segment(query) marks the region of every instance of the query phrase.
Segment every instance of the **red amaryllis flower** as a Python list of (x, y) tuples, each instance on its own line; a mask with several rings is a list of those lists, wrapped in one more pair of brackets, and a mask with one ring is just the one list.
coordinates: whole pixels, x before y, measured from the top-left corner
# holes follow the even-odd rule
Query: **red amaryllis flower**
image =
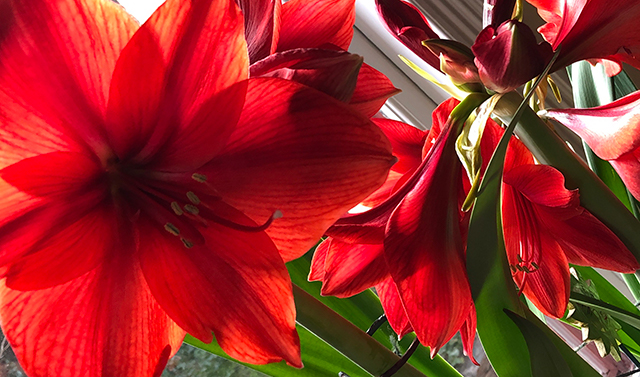
[(478, 68), (480, 78), (485, 86), (493, 91), (503, 93), (513, 90), (541, 73), (550, 59), (552, 54), (551, 46), (545, 42), (538, 44), (534, 34), (528, 26), (516, 20), (507, 20), (498, 27), (488, 26), (479, 34), (472, 48), (475, 58), (475, 63)]
[(435, 68), (439, 69), (440, 63), (439, 56), (421, 43), (426, 40), (440, 38), (431, 28), (427, 20), (417, 8), (408, 2), (400, 0), (376, 0), (377, 10), (385, 25), (394, 37), (400, 41), (426, 62)]
[(480, 82), (472, 51), (464, 44), (451, 40), (442, 40), (431, 28), (426, 19), (418, 9), (410, 3), (400, 0), (376, 0), (377, 10), (384, 24), (394, 37), (400, 41), (431, 66), (450, 76), (453, 83), (469, 91), (483, 90), (475, 84)]
[(579, 60), (600, 60), (605, 59), (614, 63), (605, 65), (610, 76), (617, 74), (621, 68), (620, 63), (625, 62), (640, 69), (640, 30), (637, 26), (637, 20), (640, 16), (640, 2), (633, 0), (606, 1), (602, 0), (526, 0), (538, 8), (539, 15), (548, 23), (539, 28), (539, 31), (552, 46), (555, 51), (562, 44), (562, 50), (557, 60), (554, 64), (553, 70), (559, 69)]
[[(464, 120), (446, 120), (454, 107), (459, 103), (455, 100), (448, 100), (434, 111), (434, 125), (428, 137), (423, 132), (397, 122), (383, 121), (379, 123), (393, 142), (400, 160), (397, 170), (405, 173), (395, 184), (390, 196), (368, 211), (340, 219), (327, 233), (329, 237), (319, 246), (314, 258), (310, 279), (323, 281), (323, 293), (347, 297), (377, 284), (386, 313), (395, 331), (402, 335), (413, 328), (422, 343), (430, 347), (433, 354), (467, 323), (473, 330), (466, 332), (472, 336), (465, 336), (465, 348), (470, 350), (475, 330), (475, 316), (465, 266), (465, 237), (466, 217), (459, 209), (464, 198), (462, 168), (455, 151), (455, 141)], [(421, 157), (420, 150), (424, 145), (425, 157)]]
[[(281, 5), (281, 0), (236, 0), (245, 11), (246, 37), (249, 45), (251, 64), (250, 77), (264, 76), (285, 78), (313, 87), (355, 107), (359, 111), (368, 116), (375, 115), (387, 99), (399, 92), (386, 76), (362, 62), (362, 58), (346, 52), (353, 35), (353, 26), (355, 19), (355, 0), (321, 0), (317, 1), (293, 0)], [(261, 53), (251, 54), (253, 50)]]
[(557, 120), (575, 132), (590, 146), (594, 153), (604, 160), (608, 160), (620, 176), (629, 190), (636, 198), (640, 198), (640, 90), (611, 103), (594, 108), (584, 109), (547, 110), (545, 116)]
[(0, 317), (2, 328), (29, 376), (158, 376), (169, 357), (176, 351), (186, 331), (208, 343), (214, 337), (229, 355), (254, 364), (285, 360), (292, 365), (301, 366), (291, 286), (284, 262), (305, 252), (341, 214), (382, 184), (393, 159), (387, 139), (372, 122), (333, 98), (295, 82), (270, 78), (247, 79), (249, 63), (240, 10), (232, 0), (168, 1), (141, 27), (112, 1), (66, 0), (3, 1), (0, 6), (0, 265), (1, 277)]
[[(640, 267), (635, 258), (613, 232), (579, 204), (578, 190), (566, 190), (563, 175), (553, 167), (544, 165), (535, 165), (533, 157), (523, 144), (513, 137), (508, 149), (503, 180), (502, 220), (507, 254), (514, 278), (520, 289), (543, 313), (555, 317), (563, 317), (568, 302), (570, 284), (569, 263), (596, 267), (623, 272), (632, 272)], [(503, 132), (499, 127), (488, 124), (483, 139), (485, 154), (489, 156)]]

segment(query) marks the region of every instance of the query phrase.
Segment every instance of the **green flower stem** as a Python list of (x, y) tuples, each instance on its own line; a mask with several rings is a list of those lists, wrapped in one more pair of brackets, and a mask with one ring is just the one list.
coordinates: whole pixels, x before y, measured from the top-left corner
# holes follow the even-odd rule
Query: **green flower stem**
[[(310, 295), (294, 284), (293, 289), (297, 312), (297, 322), (312, 333), (322, 339), (373, 376), (379, 376), (392, 367), (400, 358), (367, 334)], [(433, 365), (432, 374), (428, 377), (462, 377), (458, 372), (445, 362)], [(395, 373), (393, 377), (424, 377), (426, 376), (409, 364), (405, 364), (399, 371)]]
[[(640, 223), (633, 215), (582, 160), (576, 156), (561, 138), (528, 107), (517, 124), (516, 133), (520, 139), (531, 151), (540, 162), (555, 167), (564, 174), (567, 188), (579, 188), (581, 204), (612, 230), (640, 261)], [(508, 123), (522, 99), (518, 93), (512, 92), (505, 95), (497, 105), (494, 112), (503, 122)]]

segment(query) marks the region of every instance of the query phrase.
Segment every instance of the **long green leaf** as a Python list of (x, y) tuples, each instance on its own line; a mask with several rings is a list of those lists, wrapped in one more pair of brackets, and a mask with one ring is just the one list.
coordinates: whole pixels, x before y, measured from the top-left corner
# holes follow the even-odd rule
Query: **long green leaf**
[[(342, 299), (320, 295), (321, 284), (317, 282), (311, 282), (307, 281), (310, 265), (309, 258), (305, 256), (287, 264), (292, 282), (362, 330), (366, 330), (383, 312), (379, 299), (370, 289), (348, 299)], [(439, 377), (460, 377), (459, 373), (443, 359), (437, 355), (432, 360), (428, 351), (425, 347), (420, 346), (409, 360), (409, 363), (428, 376)], [(374, 338), (387, 347), (392, 348), (397, 340), (397, 336), (389, 325), (382, 326), (374, 335)], [(399, 344), (400, 349), (403, 353), (415, 338), (415, 335), (411, 334), (404, 337)]]
[(532, 366), (532, 377), (574, 377), (567, 363), (553, 343), (545, 334), (541, 329), (527, 319), (509, 310), (504, 311), (518, 327), (525, 338), (528, 348)]
[(529, 310), (525, 310), (525, 314), (527, 319), (538, 327), (555, 346), (558, 351), (571, 370), (573, 376), (586, 377), (600, 377), (600, 374), (596, 371), (570, 347), (560, 338), (544, 323), (533, 313)]
[[(343, 372), (352, 377), (369, 375), (362, 369), (307, 330), (300, 326), (297, 327), (301, 342), (302, 355), (304, 366), (303, 370), (291, 367), (283, 362), (264, 365), (259, 365), (243, 364), (253, 369), (264, 373), (270, 376), (285, 377), (315, 377), (338, 376), (338, 372)], [(188, 335), (184, 342), (214, 354), (228, 359), (237, 362), (226, 354), (215, 341), (209, 344), (204, 343)]]

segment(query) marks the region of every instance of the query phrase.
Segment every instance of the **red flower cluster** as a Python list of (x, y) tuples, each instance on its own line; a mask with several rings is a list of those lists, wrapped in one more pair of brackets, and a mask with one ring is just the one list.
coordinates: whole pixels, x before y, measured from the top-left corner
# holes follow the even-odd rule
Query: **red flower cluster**
[[(391, 141), (398, 160), (385, 186), (364, 202), (374, 207), (363, 213), (344, 217), (327, 231), (329, 237), (318, 247), (309, 279), (323, 281), (323, 293), (344, 297), (375, 286), (391, 325), (398, 334), (403, 335), (413, 330), (424, 345), (431, 347), (432, 355), (459, 330), (469, 356), (475, 332), (475, 314), (466, 273), (465, 251), (468, 216), (460, 208), (470, 184), (455, 153), (455, 142), (465, 118), (460, 121), (449, 116), (458, 102), (452, 99), (437, 107), (433, 116), (433, 127), (428, 133), (399, 122), (387, 120), (377, 121)], [(618, 238), (605, 226), (579, 204), (577, 190), (566, 190), (562, 174), (550, 166), (535, 165), (532, 155), (518, 139), (512, 138), (508, 149), (504, 176), (502, 209), (506, 250), (515, 281), (523, 292), (546, 314), (556, 317), (564, 315), (569, 295), (569, 263), (594, 266), (625, 272), (635, 271), (640, 265)], [(481, 144), (483, 162), (489, 160), (503, 132), (495, 122), (488, 120)]]
[[(575, 62), (587, 59), (591, 62), (604, 62), (610, 77), (620, 72), (622, 61), (640, 69), (640, 61), (637, 57), (640, 52), (640, 32), (636, 24), (640, 11), (640, 4), (633, 0), (618, 1), (614, 6), (603, 0), (526, 0), (538, 8), (539, 13), (547, 23), (538, 29), (547, 41), (539, 44), (530, 28), (516, 19), (511, 19), (515, 0), (491, 0), (485, 2), (484, 30), (479, 34), (472, 48), (476, 66), (483, 84), (492, 91), (504, 93), (512, 90), (539, 75), (551, 58), (551, 52), (562, 46), (560, 54), (552, 67), (552, 72), (563, 68)], [(440, 58), (449, 59), (448, 54), (423, 46), (424, 41), (440, 38), (432, 30), (426, 20), (415, 7), (403, 0), (376, 0), (380, 15), (392, 34), (410, 48), (420, 57), (435, 68), (440, 68)]]

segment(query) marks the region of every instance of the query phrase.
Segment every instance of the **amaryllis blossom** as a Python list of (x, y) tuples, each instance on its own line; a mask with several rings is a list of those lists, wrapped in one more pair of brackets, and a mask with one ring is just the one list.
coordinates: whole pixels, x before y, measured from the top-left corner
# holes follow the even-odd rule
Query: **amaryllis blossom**
[(602, 106), (586, 109), (571, 109), (557, 110), (549, 109), (544, 115), (557, 120), (579, 135), (601, 159), (608, 160), (620, 176), (629, 190), (636, 198), (640, 198), (640, 92), (634, 92), (618, 100)]
[[(633, 272), (640, 267), (636, 259), (615, 234), (584, 208), (580, 206), (578, 190), (566, 190), (564, 176), (552, 166), (534, 164), (533, 156), (519, 140), (511, 138), (504, 167), (502, 205), (502, 220), (506, 251), (514, 279), (523, 293), (547, 316), (563, 317), (568, 302), (570, 283), (569, 264), (597, 267), (622, 272)], [(501, 128), (488, 123), (483, 138), (483, 158), (490, 156), (503, 132)]]
[(525, 24), (516, 20), (507, 20), (497, 27), (488, 26), (480, 32), (472, 48), (481, 81), (488, 89), (502, 93), (513, 90), (540, 74), (551, 58), (552, 54), (551, 46), (545, 42), (538, 44), (532, 30)]
[(389, 97), (399, 92), (386, 76), (364, 63), (362, 57), (346, 52), (351, 42), (355, 17), (355, 0), (291, 0), (282, 5), (280, 0), (237, 0), (244, 12), (246, 29), (245, 34), (249, 47), (251, 65), (250, 76), (278, 77), (299, 82), (322, 91), (344, 102), (348, 103), (367, 116), (374, 116)]
[(0, 3), (0, 248), (0, 319), (4, 332), (29, 376), (158, 376), (187, 331), (206, 343), (214, 338), (229, 355), (246, 362), (264, 363), (282, 360), (301, 367), (291, 285), (284, 262), (303, 254), (339, 216), (382, 184), (394, 159), (386, 136), (367, 118), (332, 97), (298, 83), (274, 78), (248, 79), (249, 63), (241, 12), (233, 0), (166, 1), (142, 27), (113, 2), (105, 0), (13, 0)]
[(640, 29), (636, 23), (640, 15), (640, 2), (632, 0), (526, 0), (537, 8), (540, 15), (547, 23), (538, 29), (547, 41), (552, 44), (554, 50), (562, 46), (561, 52), (552, 70), (557, 70), (579, 60), (606, 61), (607, 73), (612, 76), (620, 72), (622, 62), (628, 63), (635, 67), (640, 69)]
[(438, 69), (440, 65), (439, 56), (422, 44), (423, 41), (431, 39), (439, 39), (440, 37), (433, 31), (425, 17), (422, 14), (415, 6), (406, 1), (400, 0), (376, 0), (377, 10), (385, 25), (394, 37), (400, 41), (422, 59), (433, 67)]
[(457, 332), (462, 329), (466, 349), (470, 351), (475, 331), (475, 315), (465, 265), (465, 246), (467, 217), (460, 209), (464, 196), (462, 168), (455, 151), (455, 141), (465, 119), (447, 119), (458, 101), (449, 99), (434, 111), (434, 125), (428, 136), (423, 132), (401, 123), (387, 120), (378, 122), (392, 142), (400, 160), (395, 169), (402, 176), (395, 176), (395, 188), (388, 187), (386, 200), (377, 192), (378, 199), (372, 201), (376, 206), (363, 213), (342, 218), (326, 232), (329, 236), (318, 248), (314, 257), (310, 279), (323, 281), (322, 293), (342, 297), (351, 295), (376, 285), (390, 323), (396, 332), (403, 335), (412, 329), (424, 345), (431, 347), (432, 355)]
[[(442, 40), (432, 29), (424, 16), (414, 5), (402, 0), (376, 0), (377, 10), (383, 22), (392, 35), (430, 65), (448, 75), (454, 84), (460, 86), (469, 91), (482, 90), (482, 86), (472, 85), (480, 82), (477, 69), (474, 63), (474, 57), (470, 48), (461, 43), (451, 40)], [(472, 84), (470, 87), (464, 84)]]

